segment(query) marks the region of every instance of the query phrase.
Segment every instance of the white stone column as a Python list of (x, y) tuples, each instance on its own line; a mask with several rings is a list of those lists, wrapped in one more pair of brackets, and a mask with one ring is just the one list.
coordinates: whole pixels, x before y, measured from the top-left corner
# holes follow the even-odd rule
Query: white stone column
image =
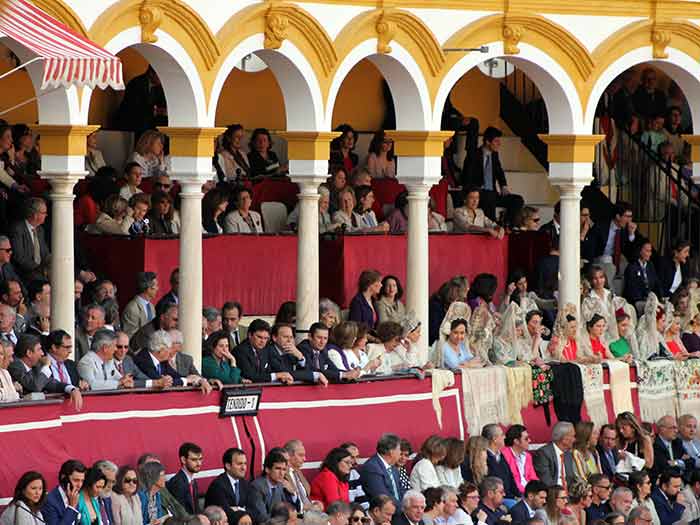
[[(181, 223), (180, 235), (179, 272), (180, 277), (179, 290), (179, 328), (183, 334), (183, 352), (193, 357), (195, 365), (201, 370), (202, 348), (202, 316), (203, 294), (202, 263), (202, 196), (201, 188), (204, 180), (196, 176), (190, 177), (179, 176), (177, 179), (181, 186), (180, 196), (181, 200), (180, 215)], [(158, 276), (162, 283), (168, 276)]]
[(428, 302), (430, 293), (429, 284), (429, 266), (428, 207), (430, 186), (426, 184), (407, 184), (408, 198), (407, 268), (406, 293), (406, 303), (408, 311), (413, 311), (417, 319), (421, 322), (422, 328), (420, 345), (427, 345), (428, 335)]
[(73, 337), (75, 324), (74, 301), (74, 249), (73, 188), (83, 174), (80, 174), (52, 175), (48, 178), (53, 188), (49, 196), (52, 204), (51, 213), (51, 231), (52, 247), (50, 272), (51, 290), (51, 330), (62, 329), (69, 333)]
[(302, 178), (295, 179), (301, 189), (298, 195), (299, 209), (299, 215), (297, 245), (297, 278), (296, 301), (296, 329), (303, 334), (319, 317), (319, 218), (318, 204), (319, 198), (318, 188), (320, 181), (312, 177), (308, 179)]
[[(214, 174), (211, 160), (214, 152), (214, 143), (217, 136), (224, 132), (225, 128), (203, 128), (165, 127), (158, 130), (169, 136), (172, 168), (170, 175), (181, 184), (179, 275), (179, 328), (183, 335), (183, 352), (193, 357), (194, 364), (201, 370), (202, 345), (202, 313), (203, 295), (202, 262), (203, 258), (202, 235), (203, 230), (201, 213), (202, 205), (202, 184), (213, 179)], [(158, 277), (163, 283), (169, 276), (163, 275)]]
[(560, 212), (559, 271), (559, 305), (571, 303), (578, 307), (580, 300), (580, 195), (583, 185), (572, 182), (559, 184), (561, 208)]

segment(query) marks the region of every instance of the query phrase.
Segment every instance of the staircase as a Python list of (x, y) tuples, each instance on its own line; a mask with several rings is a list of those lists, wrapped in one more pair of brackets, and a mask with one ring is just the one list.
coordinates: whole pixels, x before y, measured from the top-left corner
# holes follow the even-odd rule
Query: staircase
[[(675, 239), (687, 239), (696, 244), (700, 235), (700, 201), (698, 197), (698, 189), (690, 179), (690, 173), (673, 163), (664, 161), (647, 144), (643, 144), (638, 135), (633, 135), (626, 129), (617, 128), (617, 132), (614, 160), (609, 162), (604, 155), (605, 143), (598, 146), (594, 168), (594, 176), (603, 191), (613, 200), (624, 200), (632, 205), (635, 222), (639, 223), (641, 232), (650, 239), (657, 250), (663, 254), (669, 250)], [(598, 118), (595, 126), (599, 126)]]
[(505, 77), (500, 84), (500, 117), (506, 123), (516, 136), (520, 137), (521, 142), (532, 154), (546, 171), (548, 170), (547, 145), (537, 135), (541, 133), (548, 133), (548, 116), (544, 102), (535, 85), (522, 71), (515, 69), (513, 73)]

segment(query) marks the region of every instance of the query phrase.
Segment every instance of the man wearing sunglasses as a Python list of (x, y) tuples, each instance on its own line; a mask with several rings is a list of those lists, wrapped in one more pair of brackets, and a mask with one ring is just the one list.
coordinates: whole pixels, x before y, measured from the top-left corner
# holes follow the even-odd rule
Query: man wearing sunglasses
[(125, 332), (117, 331), (116, 348), (113, 359), (116, 369), (123, 375), (132, 375), (135, 388), (166, 388), (172, 386), (172, 377), (165, 375), (157, 379), (150, 379), (135, 363), (132, 357), (128, 354), (129, 348), (129, 337)]
[(588, 478), (592, 488), (592, 503), (586, 510), (586, 523), (592, 523), (597, 520), (604, 519), (612, 510), (608, 502), (612, 488), (612, 484), (609, 478), (603, 474), (593, 474)]
[(10, 239), (6, 236), (2, 235), (0, 238), (0, 282), (4, 282), (14, 280), (19, 282), (20, 278), (11, 262), (12, 250)]

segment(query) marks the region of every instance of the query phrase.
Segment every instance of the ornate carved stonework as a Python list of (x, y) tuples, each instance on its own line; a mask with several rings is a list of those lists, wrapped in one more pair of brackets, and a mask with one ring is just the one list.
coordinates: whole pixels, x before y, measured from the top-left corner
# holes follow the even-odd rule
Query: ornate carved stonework
[(264, 45), (266, 49), (279, 49), (284, 41), (288, 37), (289, 19), (283, 13), (276, 12), (271, 9), (268, 13), (266, 17), (265, 36)]
[(390, 45), (391, 42), (395, 36), (396, 32), (396, 23), (388, 19), (388, 18), (384, 12), (382, 12), (375, 26), (378, 38), (377, 48), (377, 52), (381, 54), (386, 54), (391, 53), (392, 49)]
[(141, 27), (141, 39), (142, 43), (153, 43), (157, 42), (158, 38), (155, 34), (161, 23), (162, 19), (162, 11), (153, 0), (144, 0), (141, 5), (139, 11), (139, 20)]
[(505, 23), (502, 32), (505, 54), (519, 54), (520, 52), (518, 45), (525, 31), (524, 27), (520, 25)]
[(665, 59), (669, 57), (666, 49), (671, 40), (671, 34), (669, 31), (663, 30), (655, 26), (651, 35), (651, 40), (653, 51), (653, 57), (657, 59)]

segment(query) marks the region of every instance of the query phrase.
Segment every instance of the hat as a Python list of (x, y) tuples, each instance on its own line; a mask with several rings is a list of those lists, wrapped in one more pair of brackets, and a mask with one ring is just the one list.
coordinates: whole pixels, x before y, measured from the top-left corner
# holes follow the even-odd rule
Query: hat
[(409, 311), (401, 322), (402, 332), (403, 337), (405, 337), (410, 333), (414, 331), (420, 327), (421, 323), (416, 317), (414, 312)]

